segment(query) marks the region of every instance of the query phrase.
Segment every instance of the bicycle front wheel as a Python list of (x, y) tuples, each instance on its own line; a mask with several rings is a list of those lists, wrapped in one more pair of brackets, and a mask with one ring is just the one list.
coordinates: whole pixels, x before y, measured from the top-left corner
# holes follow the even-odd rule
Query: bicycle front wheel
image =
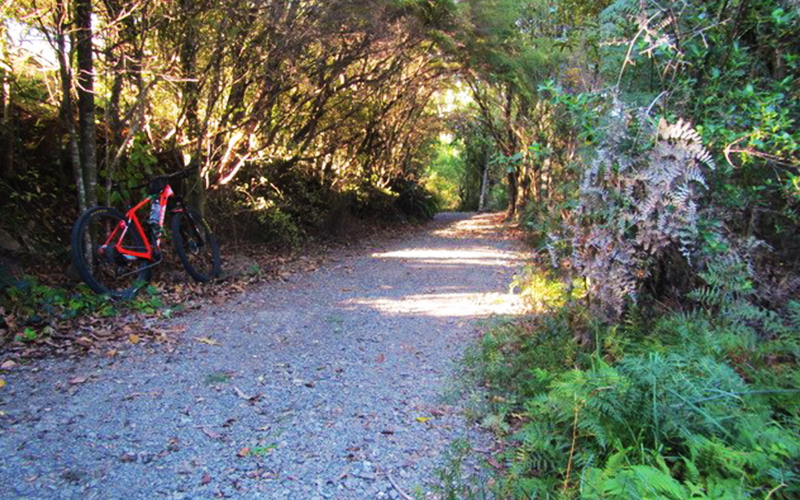
[(196, 211), (190, 208), (186, 208), (174, 214), (172, 220), (172, 236), (178, 256), (187, 272), (198, 282), (207, 282), (219, 276), (220, 268), (220, 258), (218, 244), (216, 238), (208, 225)]
[(71, 236), (71, 250), (73, 263), (84, 282), (96, 293), (109, 295), (116, 298), (131, 299), (137, 291), (150, 281), (150, 262), (145, 259), (136, 258), (120, 253), (117, 248), (118, 243), (127, 250), (144, 252), (145, 246), (139, 233), (132, 227), (127, 227), (126, 217), (118, 210), (108, 207), (95, 207), (83, 213), (73, 228)]

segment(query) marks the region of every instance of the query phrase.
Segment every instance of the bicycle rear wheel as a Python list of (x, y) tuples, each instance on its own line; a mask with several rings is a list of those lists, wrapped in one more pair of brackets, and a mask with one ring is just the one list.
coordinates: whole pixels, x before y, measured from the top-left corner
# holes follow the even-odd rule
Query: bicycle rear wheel
[(137, 291), (150, 281), (150, 263), (147, 259), (135, 258), (118, 252), (116, 246), (122, 237), (122, 246), (128, 250), (145, 251), (145, 245), (139, 233), (132, 227), (128, 227), (123, 236), (123, 231), (127, 222), (125, 216), (117, 210), (109, 207), (95, 207), (82, 214), (73, 228), (71, 236), (71, 250), (73, 263), (84, 282), (96, 293), (109, 295), (116, 298), (131, 299)]
[(187, 272), (198, 282), (207, 282), (214, 278), (218, 277), (220, 270), (220, 255), (217, 241), (209, 226), (195, 210), (188, 208), (174, 214), (172, 220), (172, 236), (178, 256)]

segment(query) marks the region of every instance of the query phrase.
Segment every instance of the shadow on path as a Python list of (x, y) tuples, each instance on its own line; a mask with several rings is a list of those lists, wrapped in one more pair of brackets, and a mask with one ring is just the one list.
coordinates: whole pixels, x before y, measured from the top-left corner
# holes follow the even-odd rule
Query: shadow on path
[[(475, 338), (479, 319), (520, 313), (522, 304), (506, 290), (521, 258), (519, 245), (499, 229), (500, 214), (442, 214), (425, 232), (401, 241), (391, 241), (357, 257), (345, 257), (315, 272), (246, 292), (236, 301), (216, 309), (208, 308), (176, 319), (172, 325), (186, 329), (174, 350), (157, 345), (133, 346), (115, 358), (41, 361), (27, 371), (8, 374), (8, 386), (0, 396), (0, 486), (1, 498), (202, 499), (206, 498), (335, 499), (399, 498), (390, 478), (406, 491), (431, 498), (430, 484), (450, 441), (478, 432), (463, 421), (459, 407), (442, 403), (441, 395), (450, 378), (452, 364)], [(214, 346), (196, 340), (213, 340)]]

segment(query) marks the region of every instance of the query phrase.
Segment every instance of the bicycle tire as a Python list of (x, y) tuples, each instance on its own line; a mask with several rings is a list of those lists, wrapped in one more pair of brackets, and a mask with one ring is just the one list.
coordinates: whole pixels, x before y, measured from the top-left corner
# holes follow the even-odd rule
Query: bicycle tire
[[(97, 243), (106, 240), (120, 221), (126, 222), (125, 215), (114, 208), (101, 206), (92, 208), (83, 213), (76, 222), (71, 233), (71, 253), (73, 262), (82, 280), (96, 293), (108, 295), (115, 298), (128, 299), (132, 298), (138, 290), (150, 281), (150, 262), (145, 259), (135, 259), (119, 254), (114, 247), (105, 247)], [(144, 250), (144, 243), (138, 231), (130, 229), (125, 233), (123, 244), (126, 248)], [(91, 266), (87, 261), (87, 255), (92, 259)], [(87, 241), (91, 245), (91, 250), (86, 248)]]
[(182, 211), (174, 213), (172, 220), (172, 236), (177, 254), (187, 273), (197, 281), (203, 283), (207, 282), (219, 276), (221, 266), (218, 243), (215, 236), (201, 215), (193, 209), (187, 207)]

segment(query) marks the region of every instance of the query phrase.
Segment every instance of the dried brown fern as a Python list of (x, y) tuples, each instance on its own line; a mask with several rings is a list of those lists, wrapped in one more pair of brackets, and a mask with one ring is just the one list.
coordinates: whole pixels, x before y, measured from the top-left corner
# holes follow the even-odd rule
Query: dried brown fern
[[(647, 122), (639, 118), (638, 129), (653, 137), (654, 145), (649, 151), (635, 152), (624, 146), (630, 121), (637, 119), (628, 113), (614, 113), (604, 146), (599, 150), (595, 159), (585, 170), (581, 180), (579, 205), (561, 237), (571, 239), (571, 266), (587, 280), (594, 303), (614, 314), (620, 313), (628, 301), (635, 301), (641, 284), (649, 274), (651, 265), (668, 247), (677, 246), (686, 258), (690, 258), (697, 235), (699, 186), (705, 187), (704, 169), (714, 169), (714, 163), (710, 153), (704, 147), (699, 136), (689, 123), (681, 120), (673, 124), (660, 120), (657, 127), (648, 127)], [(551, 234), (547, 247), (553, 263), (561, 261), (556, 253), (558, 237)]]

